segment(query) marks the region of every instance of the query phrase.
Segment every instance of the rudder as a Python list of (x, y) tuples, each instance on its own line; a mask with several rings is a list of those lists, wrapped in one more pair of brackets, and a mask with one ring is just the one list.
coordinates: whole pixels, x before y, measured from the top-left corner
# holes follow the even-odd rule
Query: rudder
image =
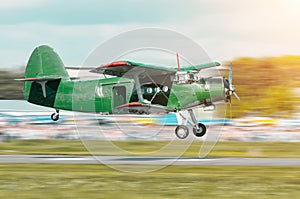
[(24, 98), (28, 101), (32, 103), (41, 105), (46, 106), (53, 107), (58, 87), (62, 79), (68, 80), (69, 78), (68, 74), (62, 61), (58, 55), (50, 46), (43, 45), (36, 48), (32, 53), (28, 61), (25, 72), (24, 91)]
[(68, 77), (68, 74), (62, 61), (58, 55), (51, 47), (44, 45), (43, 45), (36, 48), (35, 49), (32, 53), (27, 64), (25, 74), (25, 78), (44, 77)]

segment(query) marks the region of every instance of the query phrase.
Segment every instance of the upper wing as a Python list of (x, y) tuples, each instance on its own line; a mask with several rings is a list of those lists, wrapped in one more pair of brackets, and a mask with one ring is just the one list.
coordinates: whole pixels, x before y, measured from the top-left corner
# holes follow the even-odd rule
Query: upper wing
[(147, 73), (152, 75), (161, 74), (173, 74), (177, 71), (172, 68), (163, 67), (159, 66), (144, 64), (135, 62), (127, 61), (117, 61), (104, 65), (100, 66), (91, 70), (90, 72), (108, 75), (117, 76), (119, 77), (128, 76), (128, 74), (126, 75), (124, 74), (135, 72), (135, 70), (143, 71)]
[[(178, 69), (173, 67), (167, 67), (152, 65), (140, 63), (129, 61), (117, 61), (104, 65), (100, 66), (91, 70), (90, 72), (109, 75), (117, 76), (122, 77), (127, 73), (130, 71), (135, 70), (135, 68), (139, 68), (139, 71), (143, 70), (143, 71), (148, 73), (152, 75), (159, 75), (163, 74), (165, 75), (170, 74), (174, 74), (176, 73)], [(180, 71), (199, 70), (197, 71), (207, 68), (218, 66), (220, 66), (220, 62), (211, 62), (209, 63), (196, 65), (186, 66), (181, 68)]]
[(186, 66), (181, 68), (180, 71), (184, 71), (195, 70), (199, 71), (203, 69), (214, 67), (222, 65), (218, 62), (211, 62), (209, 63), (202, 64), (196, 65)]

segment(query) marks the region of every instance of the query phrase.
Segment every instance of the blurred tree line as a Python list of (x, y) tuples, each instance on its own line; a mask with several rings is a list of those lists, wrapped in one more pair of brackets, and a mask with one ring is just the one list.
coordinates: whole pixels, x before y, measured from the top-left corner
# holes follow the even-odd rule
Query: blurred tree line
[[(23, 78), (24, 77), (24, 73), (22, 72), (18, 73), (9, 71), (0, 71), (0, 100), (17, 99), (24, 99), (23, 90), (23, 82), (17, 81), (13, 79), (19, 78)], [(24, 71), (24, 69), (19, 70), (19, 69), (16, 71)]]
[[(283, 56), (279, 57), (255, 58), (238, 58), (232, 61), (233, 69), (233, 83), (237, 92), (241, 99), (241, 101), (236, 100), (233, 96), (232, 113), (232, 117), (238, 117), (250, 114), (265, 116), (290, 116), (295, 112), (300, 104), (300, 99), (295, 92), (295, 88), (300, 88), (300, 56)], [(19, 73), (6, 71), (0, 71), (0, 99), (23, 99), (23, 82), (15, 81), (14, 78), (23, 78), (23, 73)], [(222, 71), (224, 76), (228, 77), (228, 70)], [(227, 116), (229, 117), (230, 113), (228, 104)], [(16, 70), (19, 71), (24, 71), (24, 68)], [(229, 66), (230, 62), (223, 64)]]
[[(300, 56), (282, 56), (280, 57), (254, 58), (238, 58), (232, 61), (233, 69), (233, 83), (237, 92), (241, 99), (241, 102), (233, 98), (232, 113), (232, 117), (238, 117), (249, 114), (265, 116), (269, 116), (284, 117), (293, 115), (298, 109), (300, 100), (299, 95), (296, 94), (296, 88), (300, 88)], [(229, 66), (230, 62), (225, 64)]]

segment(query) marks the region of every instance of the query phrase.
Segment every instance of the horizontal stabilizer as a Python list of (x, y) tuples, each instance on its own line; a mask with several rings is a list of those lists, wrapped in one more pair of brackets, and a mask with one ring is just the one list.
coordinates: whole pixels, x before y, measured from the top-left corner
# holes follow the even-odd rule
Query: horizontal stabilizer
[(95, 69), (94, 65), (93, 67), (79, 66), (65, 66), (65, 69), (74, 70), (91, 70)]
[[(53, 77), (55, 78), (44, 77), (46, 78), (21, 78), (15, 79), (13, 80), (20, 81), (24, 81), (22, 82), (29, 81), (47, 81), (58, 80), (62, 78)], [(81, 78), (80, 77), (68, 77), (72, 80), (76, 80)]]
[(14, 79), (17, 81), (45, 81), (58, 80), (62, 78), (20, 78), (18, 79)]

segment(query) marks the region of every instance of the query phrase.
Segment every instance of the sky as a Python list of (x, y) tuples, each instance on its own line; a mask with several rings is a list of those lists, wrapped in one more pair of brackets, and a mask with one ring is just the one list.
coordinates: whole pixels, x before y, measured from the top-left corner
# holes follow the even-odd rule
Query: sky
[(77, 66), (82, 64), (92, 50), (102, 43), (121, 33), (141, 28), (161, 28), (171, 30), (182, 34), (196, 42), (205, 50), (212, 60), (221, 61), (228, 61), (238, 57), (258, 57), (288, 55), (300, 55), (300, 1), (296, 0), (190, 0), (183, 1), (177, 0), (129, 0), (123, 1), (112, 0), (0, 0), (0, 68), (12, 69), (26, 65), (31, 53), (36, 46), (46, 44), (54, 48), (67, 66)]

